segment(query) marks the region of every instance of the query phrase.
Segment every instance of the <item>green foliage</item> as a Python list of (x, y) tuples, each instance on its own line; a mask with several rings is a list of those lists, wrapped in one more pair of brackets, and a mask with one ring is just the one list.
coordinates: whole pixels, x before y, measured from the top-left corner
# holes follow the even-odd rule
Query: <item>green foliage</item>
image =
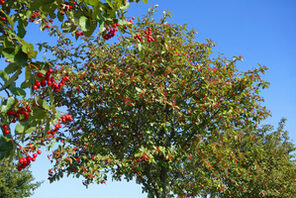
[[(125, 19), (124, 15), (129, 6), (129, 2), (139, 2), (139, 0), (115, 0), (106, 2), (89, 0), (70, 1), (56, 0), (0, 0), (0, 58), (4, 59), (9, 64), (0, 70), (0, 90), (1, 94), (0, 117), (0, 124), (9, 126), (7, 130), (1, 127), (1, 145), (5, 141), (13, 146), (7, 146), (1, 147), (0, 154), (1, 157), (7, 157), (17, 149), (19, 156), (30, 155), (25, 152), (20, 152), (23, 150), (32, 152), (48, 142), (49, 148), (54, 142), (54, 137), (49, 137), (44, 133), (39, 132), (45, 129), (49, 130), (51, 126), (56, 124), (61, 117), (55, 105), (52, 90), (48, 89), (37, 97), (34, 93), (33, 84), (37, 81), (43, 85), (37, 85), (44, 87), (49, 79), (42, 79), (36, 75), (40, 73), (46, 76), (46, 72), (54, 66), (46, 62), (34, 61), (37, 55), (37, 51), (34, 48), (33, 44), (26, 42), (23, 38), (27, 33), (27, 27), (29, 23), (33, 23), (39, 24), (41, 31), (48, 29), (50, 36), (57, 35), (61, 36), (61, 33), (53, 23), (58, 19), (61, 23), (61, 27), (62, 31), (71, 33), (78, 38), (77, 33), (82, 33), (86, 36), (91, 36), (96, 30), (97, 25), (111, 25)], [(16, 82), (24, 70), (25, 80), (20, 86)], [(19, 122), (15, 131), (10, 131), (10, 123)], [(31, 95), (26, 94), (26, 88), (31, 88)], [(50, 100), (44, 100), (45, 97), (50, 98)]]
[[(264, 160), (272, 151), (261, 152), (267, 145), (254, 144), (251, 137), (258, 133), (257, 125), (269, 115), (262, 103), (263, 99), (259, 95), (261, 90), (268, 87), (268, 83), (260, 79), (266, 68), (259, 65), (258, 68), (244, 72), (237, 71), (235, 64), (242, 59), (238, 56), (230, 59), (220, 57), (214, 58), (212, 54), (213, 42), (200, 43), (195, 40), (195, 30), (188, 31), (185, 26), (174, 24), (167, 24), (166, 19), (171, 15), (167, 11), (159, 22), (155, 22), (152, 17), (156, 9), (152, 8), (145, 16), (122, 36), (119, 42), (112, 44), (105, 43), (101, 38), (86, 39), (80, 46), (69, 48), (72, 44), (66, 39), (61, 39), (56, 47), (42, 45), (44, 50), (55, 52), (56, 59), (48, 60), (51, 64), (62, 65), (56, 74), (56, 78), (70, 77), (66, 88), (56, 94), (55, 103), (68, 107), (68, 113), (73, 115), (73, 120), (66, 125), (66, 132), (58, 134), (62, 142), (51, 158), (56, 162), (50, 175), (51, 181), (58, 180), (65, 174), (85, 177), (85, 185), (93, 182), (104, 183), (109, 172), (114, 180), (128, 180), (134, 179), (143, 186), (143, 191), (148, 192), (148, 197), (171, 197), (175, 195), (192, 197), (207, 194), (223, 197), (238, 196), (242, 197), (252, 195), (258, 197), (264, 189), (262, 185), (255, 186), (257, 172), (253, 170), (259, 162), (256, 160)], [(262, 172), (261, 178), (269, 176), (276, 178), (276, 174), (286, 174), (287, 169), (280, 173), (275, 169), (269, 172)], [(252, 182), (254, 189), (248, 194), (244, 191), (238, 192), (238, 186), (247, 187)], [(294, 166), (292, 162), (283, 159), (282, 163)], [(267, 196), (272, 195), (273, 189), (268, 189)], [(240, 145), (243, 136), (245, 149)], [(288, 195), (294, 192), (287, 190)], [(296, 178), (293, 172), (291, 178)]]
[(41, 183), (37, 182), (35, 183), (30, 171), (26, 169), (21, 171), (17, 171), (15, 165), (11, 162), (8, 160), (1, 159), (3, 160), (0, 160), (0, 197), (3, 198), (15, 198), (30, 197), (33, 193), (40, 185)]

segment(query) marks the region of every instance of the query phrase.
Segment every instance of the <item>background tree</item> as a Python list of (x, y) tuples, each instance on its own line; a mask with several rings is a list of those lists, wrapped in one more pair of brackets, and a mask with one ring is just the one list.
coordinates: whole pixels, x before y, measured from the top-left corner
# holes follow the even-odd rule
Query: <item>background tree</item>
[(8, 160), (3, 158), (0, 162), (0, 197), (3, 198), (15, 198), (30, 197), (36, 189), (40, 186), (40, 182), (33, 183), (34, 179), (31, 173), (28, 169), (25, 169), (21, 171), (17, 171), (17, 166)]
[[(57, 81), (67, 77), (64, 88), (55, 93), (55, 100), (59, 105), (67, 107), (67, 113), (62, 117), (66, 130), (62, 132), (51, 129), (48, 134), (54, 133), (61, 144), (53, 153), (52, 158), (55, 162), (54, 168), (49, 171), (51, 181), (61, 178), (65, 173), (84, 177), (86, 186), (90, 182), (104, 183), (109, 172), (115, 180), (125, 179), (129, 181), (134, 178), (141, 184), (150, 197), (170, 197), (174, 195), (182, 196), (186, 194), (197, 196), (204, 192), (204, 188), (223, 192), (225, 184), (222, 173), (216, 176), (212, 174), (226, 166), (239, 169), (238, 162), (229, 156), (240, 151), (238, 147), (233, 147), (230, 140), (243, 129), (256, 130), (257, 124), (269, 115), (265, 108), (261, 104), (260, 90), (268, 85), (260, 76), (267, 68), (261, 67), (245, 72), (239, 72), (235, 65), (240, 57), (230, 59), (219, 57), (213, 58), (211, 52), (214, 42), (201, 43), (194, 41), (195, 31), (188, 31), (185, 26), (166, 23), (170, 13), (166, 12), (160, 22), (156, 22), (152, 17), (156, 9), (152, 9), (121, 37), (119, 42), (112, 44), (105, 43), (103, 38), (85, 39), (85, 43), (69, 49), (71, 41), (67, 39), (61, 39), (57, 46), (52, 47), (45, 44), (41, 45), (45, 50), (56, 55), (56, 59), (49, 60), (49, 64), (59, 65), (52, 76)], [(51, 100), (43, 95), (41, 90), (35, 93), (47, 102)]]
[[(213, 164), (212, 171), (209, 171), (211, 177), (223, 180), (222, 185), (218, 188), (213, 188), (210, 186), (205, 185), (203, 189), (204, 193), (203, 194), (206, 198), (208, 194), (212, 197), (293, 197), (295, 193), (296, 177), (295, 146), (290, 140), (289, 142), (288, 132), (284, 130), (285, 119), (282, 119), (277, 130), (273, 131), (273, 127), (270, 125), (265, 125), (254, 131), (241, 130), (234, 136), (225, 136), (225, 132), (221, 133), (226, 140), (225, 142), (228, 148), (232, 148), (232, 153), (227, 157), (237, 163), (224, 165), (225, 166), (219, 168), (218, 164)], [(199, 176), (190, 173), (184, 182), (181, 186), (187, 189), (189, 184)], [(197, 164), (200, 160), (193, 156)], [(220, 153), (219, 150), (215, 149), (214, 153)], [(191, 197), (193, 195), (189, 193), (187, 197)], [(213, 159), (209, 159), (209, 161), (213, 161)]]

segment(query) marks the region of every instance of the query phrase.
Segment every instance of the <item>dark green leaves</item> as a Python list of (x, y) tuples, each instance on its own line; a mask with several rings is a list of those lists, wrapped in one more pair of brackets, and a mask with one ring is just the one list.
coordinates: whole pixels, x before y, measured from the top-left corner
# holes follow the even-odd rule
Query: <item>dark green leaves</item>
[(18, 23), (18, 27), (17, 25), (18, 30), (17, 35), (21, 38), (23, 38), (25, 36), (26, 32), (26, 24), (27, 26), (26, 22), (22, 21), (24, 20), (19, 20)]
[(2, 158), (6, 158), (8, 157), (12, 154), (13, 150), (13, 145), (12, 141), (8, 138), (4, 136), (0, 136), (0, 160), (4, 159)]
[(5, 68), (5, 72), (8, 74), (13, 73), (17, 70), (21, 69), (21, 66), (15, 63), (11, 63)]

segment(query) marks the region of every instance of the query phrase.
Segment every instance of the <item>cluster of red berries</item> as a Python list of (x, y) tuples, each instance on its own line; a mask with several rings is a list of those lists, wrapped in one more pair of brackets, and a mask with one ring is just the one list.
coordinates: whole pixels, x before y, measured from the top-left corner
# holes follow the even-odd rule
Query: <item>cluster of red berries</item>
[(80, 36), (84, 35), (84, 32), (76, 32), (76, 34), (75, 32), (76, 36)]
[(6, 2), (4, 0), (0, 0), (0, 4), (4, 4)]
[(55, 92), (57, 92), (66, 84), (64, 83), (70, 79), (68, 78), (70, 77), (66, 76), (62, 79), (60, 83), (58, 83), (51, 77), (49, 76), (53, 73), (53, 69), (51, 68), (46, 72), (45, 76), (40, 72), (37, 73), (37, 75), (40, 79), (40, 81), (37, 80), (33, 86), (32, 88), (35, 90), (39, 89), (41, 86), (43, 87), (47, 86), (45, 85), (51, 86), (52, 90), (53, 88)]
[(62, 118), (62, 122), (66, 122), (67, 120), (72, 121), (73, 119), (72, 115), (68, 114), (70, 115), (63, 115)]
[(32, 155), (32, 157), (28, 155), (28, 156), (24, 158), (20, 158), (19, 160), (19, 164), (17, 168), (18, 171), (20, 171), (25, 168), (29, 165), (30, 165), (31, 161), (36, 161), (37, 155), (37, 154), (40, 155), (41, 153), (41, 152), (39, 149), (37, 152)]
[(2, 126), (2, 127), (4, 131), (5, 134), (9, 134), (10, 132), (9, 128), (8, 130), (8, 126), (9, 125), (5, 124), (3, 125)]
[[(119, 23), (116, 23), (112, 25), (112, 27), (107, 26), (106, 29), (106, 31), (108, 31), (107, 33), (103, 35), (103, 37), (105, 40), (109, 40), (111, 38), (115, 36), (115, 32), (119, 30), (118, 29), (117, 27), (119, 26)], [(128, 21), (129, 22), (132, 24), (133, 24), (133, 20), (136, 18), (132, 17), (133, 18)], [(124, 30), (125, 29), (128, 27), (124, 26)], [(126, 19), (125, 19), (126, 21), (128, 20)]]
[(117, 27), (120, 25), (118, 23), (114, 23), (116, 24), (113, 24), (113, 29), (112, 27), (110, 28), (111, 27), (106, 27), (106, 30), (109, 31), (109, 32), (103, 35), (103, 37), (105, 40), (109, 40), (111, 38), (115, 36), (115, 32), (119, 30), (118, 29)]
[[(47, 131), (47, 135), (55, 135), (56, 132), (61, 128), (62, 128), (61, 123), (59, 120), (58, 124), (55, 125), (55, 129), (51, 131)], [(64, 123), (68, 121), (68, 120), (70, 121), (74, 120), (73, 119), (72, 115), (68, 114), (70, 115), (63, 115), (62, 118), (62, 122)]]
[[(28, 119), (29, 119), (30, 113), (31, 113), (31, 109), (29, 105), (25, 106), (27, 107), (18, 107), (18, 109), (19, 110), (15, 111), (16, 109), (9, 110), (6, 115), (13, 116), (13, 118), (11, 122), (14, 123), (15, 123), (17, 119), (21, 122), (23, 122)], [(35, 105), (34, 103), (33, 106)]]
[(150, 160), (150, 156), (145, 155), (147, 154), (142, 154), (139, 158), (138, 157), (136, 161), (138, 162), (143, 161)]
[(42, 15), (38, 12), (37, 12), (33, 14), (32, 14), (30, 18), (28, 19), (32, 22), (36, 21), (34, 20), (41, 16)]
[[(64, 12), (71, 11), (73, 9), (76, 4), (76, 2), (72, 2), (68, 3), (70, 2), (65, 2), (61, 4), (60, 3), (60, 7), (59, 11), (60, 9), (60, 14), (63, 15), (66, 13)], [(69, 4), (71, 3), (72, 5)]]
[(148, 31), (144, 31), (144, 32), (147, 36), (147, 41), (150, 42), (155, 40), (151, 37), (151, 29), (149, 26)]
[[(144, 31), (144, 32), (147, 36), (147, 41), (150, 42), (155, 40), (151, 37), (151, 28), (148, 28), (148, 31)], [(142, 35), (136, 34), (134, 37), (134, 39), (137, 39), (142, 42), (143, 40), (141, 36)]]

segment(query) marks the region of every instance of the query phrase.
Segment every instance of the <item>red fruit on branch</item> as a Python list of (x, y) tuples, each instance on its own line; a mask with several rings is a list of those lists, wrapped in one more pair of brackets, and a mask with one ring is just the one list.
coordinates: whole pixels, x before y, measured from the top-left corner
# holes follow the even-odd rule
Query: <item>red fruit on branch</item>
[(43, 74), (40, 72), (39, 73), (38, 71), (37, 76), (41, 78), (43, 77)]
[(7, 129), (5, 130), (4, 131), (5, 134), (9, 134), (11, 132)]
[(5, 130), (9, 127), (7, 126), (9, 125), (5, 124), (1, 127)]

